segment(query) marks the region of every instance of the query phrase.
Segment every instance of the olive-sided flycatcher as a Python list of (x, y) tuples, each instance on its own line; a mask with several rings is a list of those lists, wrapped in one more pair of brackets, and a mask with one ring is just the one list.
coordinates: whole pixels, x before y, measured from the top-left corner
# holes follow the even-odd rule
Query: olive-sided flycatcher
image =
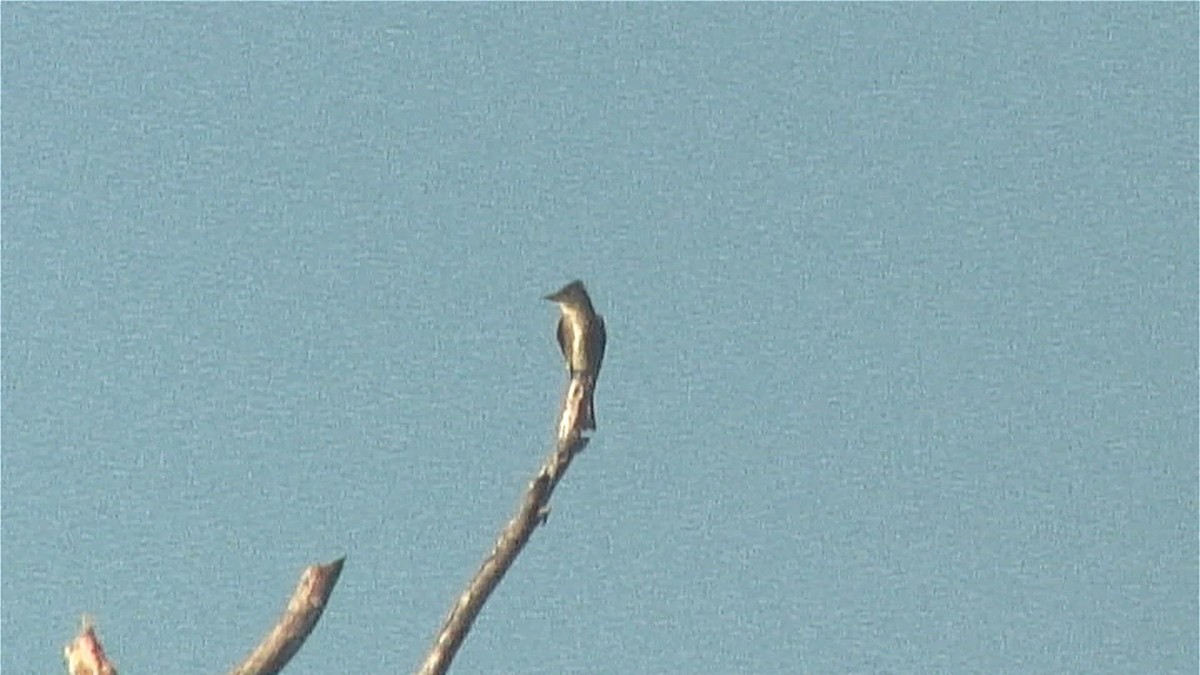
[(558, 304), (561, 314), (557, 329), (557, 338), (571, 377), (582, 376), (590, 377), (591, 384), (588, 388), (582, 429), (595, 429), (595, 422), (592, 393), (605, 351), (606, 333), (602, 315), (596, 314), (582, 281), (576, 280), (544, 298)]

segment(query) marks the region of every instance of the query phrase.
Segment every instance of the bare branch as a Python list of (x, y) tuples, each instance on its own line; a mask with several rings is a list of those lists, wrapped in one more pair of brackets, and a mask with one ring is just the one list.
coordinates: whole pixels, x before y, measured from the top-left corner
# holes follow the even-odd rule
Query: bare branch
[(486, 601), (506, 573), (537, 527), (545, 523), (549, 513), (549, 501), (555, 487), (564, 475), (572, 460), (590, 441), (581, 435), (586, 416), (582, 414), (585, 401), (589, 400), (595, 380), (591, 375), (579, 374), (571, 379), (561, 409), (555, 447), (529, 485), (518, 510), (501, 532), (492, 550), (451, 610), (419, 671), (420, 675), (441, 675), (445, 673)]
[(324, 565), (312, 565), (305, 569), (285, 611), (275, 626), (244, 662), (232, 671), (231, 675), (265, 675), (279, 673), (301, 647), (319, 620), (341, 572), (345, 559), (344, 557)]
[(70, 675), (117, 675), (116, 669), (107, 658), (99, 639), (96, 634), (92, 620), (85, 614), (82, 618), (80, 632), (64, 649), (64, 655)]

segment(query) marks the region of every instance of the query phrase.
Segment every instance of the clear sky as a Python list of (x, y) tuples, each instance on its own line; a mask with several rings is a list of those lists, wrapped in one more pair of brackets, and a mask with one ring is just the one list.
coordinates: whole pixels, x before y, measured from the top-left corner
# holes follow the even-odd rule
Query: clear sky
[(349, 556), (328, 612), (288, 673), (404, 671), (417, 664), (456, 594), (481, 561), (549, 446), (564, 375), (545, 292), (582, 277), (609, 326), (608, 354), (597, 393), (598, 432), (555, 496), (554, 511), (488, 605), (456, 662), (455, 673), (1194, 673), (1197, 661), (1197, 4), (39, 4), (3, 3), (3, 89), (2, 672), (54, 673), (82, 612), (92, 614), (121, 673), (221, 673), (241, 658), (277, 616), (303, 565)]

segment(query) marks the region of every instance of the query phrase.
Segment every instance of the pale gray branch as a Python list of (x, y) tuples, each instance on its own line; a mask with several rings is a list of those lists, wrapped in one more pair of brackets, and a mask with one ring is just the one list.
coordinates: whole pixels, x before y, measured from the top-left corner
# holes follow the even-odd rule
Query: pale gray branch
[(268, 675), (280, 672), (300, 648), (319, 620), (342, 570), (344, 557), (325, 565), (312, 565), (305, 569), (285, 611), (275, 626), (249, 656), (230, 673), (233, 675)]
[(502, 530), (492, 550), (451, 610), (418, 672), (422, 675), (441, 675), (445, 673), (486, 601), (506, 573), (537, 527), (545, 522), (548, 515), (550, 497), (575, 456), (587, 445), (589, 439), (582, 437), (582, 406), (594, 386), (594, 377), (578, 375), (570, 380), (560, 413), (555, 446), (527, 488), (518, 510)]

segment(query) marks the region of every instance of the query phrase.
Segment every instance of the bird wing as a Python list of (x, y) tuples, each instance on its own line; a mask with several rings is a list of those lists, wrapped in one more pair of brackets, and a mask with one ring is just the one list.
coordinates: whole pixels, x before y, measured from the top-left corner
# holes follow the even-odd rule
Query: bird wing
[(604, 356), (606, 344), (606, 330), (604, 320), (600, 314), (595, 314), (595, 320), (596, 326), (594, 332), (594, 337), (596, 352), (596, 363), (594, 375), (598, 375)]
[(556, 335), (560, 350), (567, 362), (568, 371), (570, 368), (570, 357), (568, 353), (568, 339), (569, 337), (567, 333), (568, 329), (565, 323), (565, 318), (560, 318), (560, 319), (557, 325), (557, 331)]

